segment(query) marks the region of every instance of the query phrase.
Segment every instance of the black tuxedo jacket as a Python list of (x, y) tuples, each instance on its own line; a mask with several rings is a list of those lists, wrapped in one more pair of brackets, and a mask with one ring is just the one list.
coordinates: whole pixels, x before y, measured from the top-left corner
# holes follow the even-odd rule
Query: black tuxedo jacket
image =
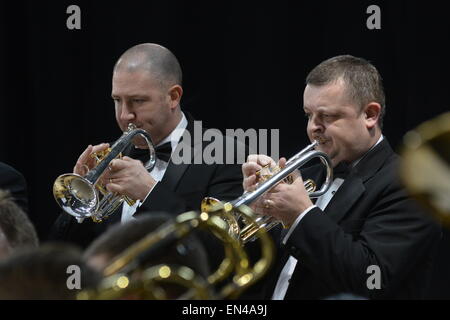
[[(164, 211), (174, 215), (193, 210), (200, 210), (201, 200), (208, 195), (221, 200), (231, 200), (243, 194), (241, 165), (237, 164), (208, 164), (204, 163), (194, 164), (195, 155), (202, 152), (209, 143), (203, 142), (201, 138), (194, 139), (194, 120), (190, 115), (186, 114), (188, 122), (187, 130), (190, 134), (191, 139), (182, 138), (177, 148), (184, 144), (184, 148), (190, 148), (191, 154), (191, 163), (174, 164), (171, 159), (162, 180), (158, 182), (145, 201), (138, 209), (134, 216), (152, 211)], [(86, 247), (111, 225), (120, 221), (122, 205), (108, 219), (101, 223), (93, 223), (89, 218), (80, 224), (71, 216), (65, 213), (60, 214), (52, 229), (49, 240), (60, 240), (74, 243), (82, 247)], [(234, 147), (239, 142), (230, 140)], [(128, 156), (133, 157), (132, 150)], [(224, 140), (224, 149), (226, 144)]]
[(28, 213), (28, 206), (27, 187), (26, 182), (23, 175), (10, 166), (0, 162), (0, 189), (6, 190), (10, 192), (15, 201), (21, 208), (24, 212)]
[[(271, 297), (280, 272), (290, 255), (298, 259), (285, 299), (320, 299), (330, 297), (340, 293), (349, 293), (368, 298), (395, 299), (414, 299), (423, 297), (431, 272), (432, 258), (441, 235), (441, 229), (409, 198), (397, 177), (398, 157), (393, 151), (385, 138), (375, 147), (353, 168), (324, 211), (316, 207), (305, 215), (296, 227), (280, 251), (279, 264), (275, 267), (272, 278), (268, 280), (266, 299)], [(374, 271), (367, 268), (372, 265), (379, 266), (381, 273), (381, 289), (369, 289), (368, 283), (373, 284)], [(314, 166), (302, 172), (303, 176), (322, 181), (323, 171)]]

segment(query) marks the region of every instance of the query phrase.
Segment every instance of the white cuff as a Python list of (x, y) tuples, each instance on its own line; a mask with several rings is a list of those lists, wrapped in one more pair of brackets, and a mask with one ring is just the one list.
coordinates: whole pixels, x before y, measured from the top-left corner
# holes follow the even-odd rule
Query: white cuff
[(157, 180), (146, 196), (142, 201), (138, 200), (139, 201), (140, 201), (139, 205), (137, 206), (139, 207), (144, 203), (152, 191), (158, 183), (158, 182)]

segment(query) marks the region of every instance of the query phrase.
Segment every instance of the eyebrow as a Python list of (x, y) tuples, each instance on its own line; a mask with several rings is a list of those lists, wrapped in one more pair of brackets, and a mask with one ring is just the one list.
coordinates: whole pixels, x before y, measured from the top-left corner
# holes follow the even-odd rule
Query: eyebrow
[[(318, 112), (325, 110), (323, 109), (326, 109), (327, 111), (331, 110), (335, 110), (336, 108), (336, 106), (332, 105), (324, 106), (322, 105), (315, 108)], [(303, 110), (307, 111), (306, 110), (310, 111), (308, 107), (304, 105)]]
[[(146, 95), (132, 94), (134, 95), (126, 95), (127, 98), (148, 98), (148, 96)], [(111, 94), (112, 99), (113, 98), (121, 96), (120, 95)]]

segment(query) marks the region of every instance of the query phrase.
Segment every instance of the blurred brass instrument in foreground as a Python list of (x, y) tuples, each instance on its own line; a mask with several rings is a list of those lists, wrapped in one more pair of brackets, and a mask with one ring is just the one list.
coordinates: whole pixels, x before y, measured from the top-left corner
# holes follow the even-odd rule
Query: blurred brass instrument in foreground
[[(261, 258), (251, 267), (249, 258), (240, 243), (229, 234), (230, 227), (222, 217), (223, 209), (218, 208), (213, 212), (187, 212), (164, 224), (130, 247), (117, 257), (104, 271), (105, 278), (101, 286), (93, 290), (84, 290), (78, 295), (78, 299), (121, 299), (125, 298), (142, 299), (235, 299), (246, 289), (261, 278), (271, 266), (274, 254), (274, 246), (272, 240), (264, 230), (258, 230), (258, 237), (261, 242)], [(185, 266), (180, 266), (163, 264), (149, 267), (142, 272), (138, 271), (144, 256), (146, 261), (150, 258), (160, 255), (163, 250), (197, 229), (201, 229), (211, 232), (222, 241), (224, 246), (225, 256), (217, 270), (204, 279), (196, 274), (195, 271)], [(188, 289), (180, 297), (172, 297), (165, 288), (169, 283)], [(240, 206), (239, 211), (248, 221), (253, 220), (253, 213), (247, 206)]]
[(305, 188), (308, 193), (310, 198), (315, 198), (319, 197), (327, 191), (331, 185), (333, 178), (333, 173), (331, 161), (328, 156), (323, 152), (314, 149), (320, 142), (314, 141), (287, 161), (283, 168), (276, 166), (274, 169), (267, 166), (258, 172), (260, 182), (254, 191), (245, 193), (240, 197), (232, 201), (224, 203), (217, 199), (209, 197), (205, 198), (202, 202), (202, 212), (208, 212), (218, 206), (222, 209), (223, 217), (230, 225), (230, 233), (243, 244), (256, 239), (258, 230), (263, 229), (268, 231), (281, 222), (269, 216), (260, 215), (255, 219), (251, 221), (245, 221), (236, 209), (243, 205), (248, 205), (252, 203), (271, 189), (281, 182), (292, 183), (291, 174), (308, 162), (315, 158), (319, 158), (326, 169), (326, 178), (320, 190), (316, 191), (316, 183), (310, 179), (304, 181)]
[(428, 209), (430, 213), (448, 227), (450, 226), (450, 112), (447, 112), (422, 124), (415, 129), (409, 132), (404, 136), (403, 147), (401, 151), (402, 157), (400, 172), (401, 177), (409, 193), (423, 205)]
[(111, 161), (121, 156), (121, 154), (132, 142), (137, 135), (143, 137), (147, 144), (150, 157), (148, 164), (144, 167), (149, 171), (152, 170), (156, 162), (156, 155), (150, 135), (145, 130), (137, 128), (135, 125), (130, 123), (127, 130), (108, 150), (91, 155), (95, 159), (97, 163), (95, 167), (87, 173), (84, 177), (74, 173), (69, 173), (61, 175), (55, 180), (53, 187), (53, 192), (55, 199), (61, 208), (67, 213), (77, 218), (78, 222), (82, 222), (85, 218), (89, 217), (95, 222), (101, 222), (114, 212), (124, 201), (131, 205), (136, 201), (125, 196), (112, 193), (106, 190), (105, 186), (100, 182), (100, 178), (109, 165)]

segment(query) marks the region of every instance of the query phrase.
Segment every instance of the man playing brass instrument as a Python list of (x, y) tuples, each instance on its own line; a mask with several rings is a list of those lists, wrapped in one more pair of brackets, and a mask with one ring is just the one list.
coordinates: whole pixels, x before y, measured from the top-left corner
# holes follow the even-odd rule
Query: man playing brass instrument
[[(303, 185), (303, 179), (310, 178), (320, 183), (323, 174), (317, 166), (304, 169), (292, 184), (281, 183), (260, 198), (253, 206), (259, 213), (275, 217), (288, 227), (280, 233), (280, 257), (271, 279), (267, 282), (266, 298), (277, 299), (323, 299), (342, 293), (348, 293), (367, 298), (422, 298), (426, 290), (431, 270), (432, 256), (440, 237), (440, 229), (416, 205), (407, 195), (397, 178), (398, 157), (392, 150), (387, 140), (382, 133), (382, 123), (385, 110), (385, 98), (380, 75), (374, 66), (364, 59), (346, 55), (332, 58), (323, 62), (313, 69), (307, 77), (303, 100), (303, 106), (307, 121), (307, 133), (310, 140), (319, 142), (317, 149), (324, 152), (331, 158), (334, 169), (334, 179), (329, 190), (314, 203), (309, 197)], [(276, 165), (272, 159), (263, 155), (251, 155), (242, 168), (244, 176), (244, 189), (248, 191), (254, 190), (258, 182), (257, 173), (265, 164)], [(285, 163), (285, 159), (280, 159), (280, 167)]]
[[(205, 196), (212, 196), (221, 199), (232, 199), (242, 194), (242, 174), (239, 164), (200, 163), (194, 165), (193, 159), (197, 151), (202, 152), (209, 142), (181, 139), (186, 132), (194, 136), (194, 121), (190, 115), (181, 111), (182, 83), (182, 72), (177, 59), (169, 50), (159, 45), (146, 43), (132, 47), (121, 56), (114, 67), (112, 82), (112, 97), (114, 101), (116, 121), (123, 132), (131, 124), (149, 133), (156, 150), (156, 163), (151, 172), (147, 172), (143, 164), (148, 160), (149, 153), (144, 140), (140, 136), (135, 139), (123, 158), (112, 160), (101, 178), (108, 191), (124, 195), (137, 202), (133, 205), (125, 203), (103, 223), (97, 223), (87, 220), (80, 224), (72, 217), (65, 213), (61, 214), (54, 226), (51, 239), (71, 241), (86, 247), (105, 230), (107, 226), (120, 221), (124, 222), (133, 219), (133, 215), (146, 211), (165, 211), (174, 215), (191, 210), (199, 210), (201, 201)], [(109, 145), (104, 143), (94, 146), (89, 146), (80, 156), (74, 168), (74, 173), (84, 176), (96, 164), (91, 154), (105, 151)], [(192, 151), (190, 161), (177, 164), (173, 163), (171, 156), (177, 147), (183, 143)], [(209, 250), (214, 253), (221, 250)]]

